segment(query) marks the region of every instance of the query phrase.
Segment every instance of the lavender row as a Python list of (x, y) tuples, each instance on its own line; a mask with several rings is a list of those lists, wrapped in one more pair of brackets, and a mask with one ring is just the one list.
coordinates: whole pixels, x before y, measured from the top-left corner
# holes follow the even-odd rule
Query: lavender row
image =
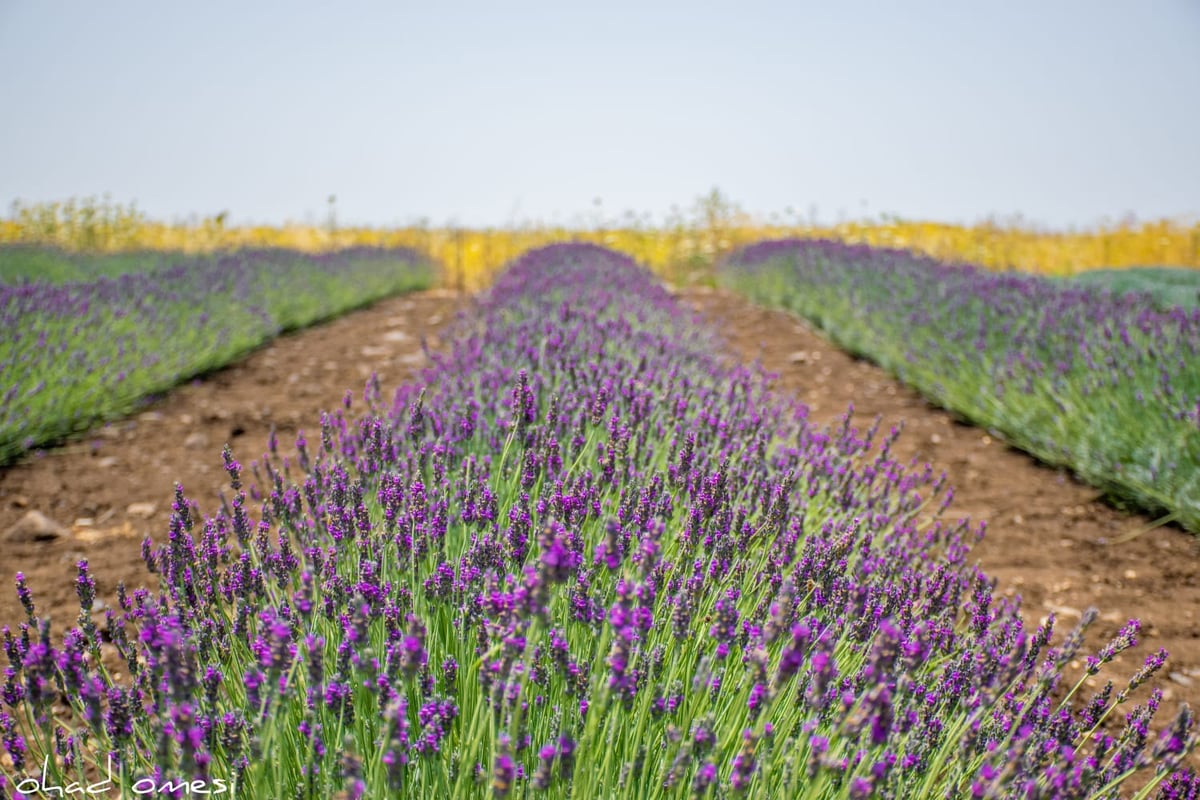
[(276, 444), (245, 468), (225, 450), (232, 495), (220, 513), (201, 519), (179, 489), (165, 541), (142, 546), (160, 588), (127, 592), (99, 618), (92, 575), (79, 564), (80, 620), (58, 643), (20, 580), (28, 619), (4, 637), (8, 660), (0, 725), (8, 793), (38, 789), (30, 776), (47, 764), (54, 781), (111, 777), (125, 789), (221, 788), (245, 797), (802, 797), (1116, 797), (1128, 780), (1140, 780), (1144, 797), (1195, 797), (1200, 779), (1176, 767), (1196, 744), (1189, 710), (1154, 731), (1161, 693), (1145, 686), (1167, 655), (1153, 652), (1134, 675), (1089, 694), (1082, 687), (1139, 638), (1134, 619), (1069, 682), (1063, 672), (1080, 653), (1092, 612), (1064, 638), (1024, 629), (1015, 601), (993, 595), (994, 583), (970, 563), (969, 548), (982, 530), (940, 521), (952, 493), (930, 469), (900, 464), (889, 451), (896, 435), (858, 428), (850, 414), (833, 430), (809, 424), (805, 408), (769, 394), (763, 374), (728, 361), (711, 331), (685, 313), (649, 274), (612, 252), (581, 244), (534, 250), (513, 264), (456, 329), (452, 346), (423, 377), (386, 400), (376, 383), (321, 420), (320, 437), (298, 439), (292, 460)]
[(249, 251), (219, 256), (143, 255), (143, 270), (79, 283), (24, 282), (0, 287), (0, 464), (11, 460), (33, 447), (85, 430), (100, 421), (128, 413), (147, 395), (167, 389), (186, 378), (223, 365), (283, 331), (307, 325), (388, 295), (425, 286), (433, 279), (430, 267), (413, 251), (364, 249), (317, 256), (287, 251)]
[(826, 242), (777, 241), (758, 244), (736, 254), (722, 270), (723, 281), (759, 301), (784, 307), (816, 323), (838, 343), (873, 360), (942, 405), (989, 429), (1048, 463), (1068, 467), (1086, 481), (1149, 512), (1166, 513), (1193, 531), (1200, 531), (1200, 309), (1162, 308), (1153, 296), (1136, 292), (1114, 293), (1099, 287), (1066, 284), (1020, 273), (996, 273), (969, 266), (941, 263), (911, 253)]

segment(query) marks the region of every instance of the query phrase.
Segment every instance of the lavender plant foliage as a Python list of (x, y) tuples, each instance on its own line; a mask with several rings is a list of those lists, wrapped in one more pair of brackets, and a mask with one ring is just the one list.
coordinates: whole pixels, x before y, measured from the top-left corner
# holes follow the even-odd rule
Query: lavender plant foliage
[[(531, 252), (515, 262), (457, 328), (452, 346), (416, 385), (402, 386), (389, 401), (369, 382), (362, 405), (327, 414), (291, 463), (270, 452), (246, 468), (227, 450), (221, 457), (234, 493), (226, 511), (200, 520), (180, 489), (165, 539), (144, 546), (160, 587), (126, 593), (98, 620), (86, 564), (79, 565), (80, 621), (56, 644), (30, 597), (28, 618), (4, 635), (8, 660), (0, 725), (10, 794), (47, 762), (56, 780), (88, 779), (111, 758), (119, 785), (219, 785), (245, 797), (1038, 797), (1115, 797), (1131, 775), (1165, 799), (1195, 794), (1196, 776), (1175, 768), (1196, 743), (1189, 711), (1155, 732), (1160, 693), (1138, 706), (1129, 694), (1162, 666), (1157, 653), (1118, 695), (1077, 696), (1094, 663), (1069, 687), (1063, 672), (1082, 646), (1082, 627), (1056, 643), (1049, 623), (1033, 633), (968, 558), (978, 530), (939, 519), (947, 495), (941, 475), (896, 462), (889, 435), (856, 428), (850, 414), (833, 430), (811, 425), (804, 408), (768, 394), (762, 373), (724, 360), (718, 342), (644, 272), (614, 252), (567, 244)], [(1094, 658), (1096, 669), (1135, 643), (1133, 622)]]
[[(223, 365), (281, 332), (312, 323), (384, 296), (427, 285), (433, 276), (427, 262), (413, 251), (363, 249), (316, 255), (276, 250), (247, 251), (217, 256), (141, 255), (142, 269), (117, 276), (67, 283), (28, 281), (0, 285), (0, 464), (13, 459), (24, 451), (130, 411), (144, 396), (167, 388), (188, 377)], [(13, 257), (13, 251), (0, 250), (0, 259)]]
[(940, 404), (985, 427), (1000, 431), (1010, 442), (1051, 464), (1069, 467), (1083, 479), (1122, 500), (1153, 512), (1166, 512), (1193, 531), (1200, 531), (1200, 309), (1162, 308), (1160, 299), (1138, 292), (1118, 293), (1087, 285), (1063, 283), (1021, 273), (997, 273), (965, 265), (942, 263), (906, 252), (818, 241), (787, 240), (760, 243), (735, 254), (721, 271), (724, 282), (759, 301), (782, 306), (816, 323), (841, 345), (873, 359)]

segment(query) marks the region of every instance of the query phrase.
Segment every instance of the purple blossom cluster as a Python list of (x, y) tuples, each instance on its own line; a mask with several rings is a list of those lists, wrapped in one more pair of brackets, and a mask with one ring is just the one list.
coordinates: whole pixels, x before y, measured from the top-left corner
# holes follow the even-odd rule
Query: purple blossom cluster
[(1063, 282), (1016, 272), (999, 273), (967, 265), (945, 263), (903, 251), (825, 241), (782, 240), (759, 243), (734, 254), (721, 271), (723, 281), (758, 301), (784, 307), (814, 322), (844, 347), (873, 359), (932, 399), (987, 428), (999, 431), (1012, 443), (1049, 463), (1068, 467), (1089, 483), (1156, 514), (1166, 512), (1193, 531), (1200, 531), (1200, 308), (1163, 307), (1159, 298), (1142, 292), (1112, 292), (1100, 286)]
[[(79, 564), (80, 620), (57, 645), (29, 598), (27, 619), (3, 635), (7, 655), (0, 740), (13, 766), (3, 790), (10, 791), (47, 755), (62, 775), (112, 757), (122, 779), (221, 780), (250, 797), (604, 796), (1116, 798), (1124, 781), (1139, 772), (1161, 798), (1196, 796), (1200, 778), (1178, 766), (1196, 742), (1188, 709), (1159, 731), (1151, 728), (1162, 694), (1129, 710), (1131, 693), (1161, 668), (1165, 654), (1154, 654), (1128, 684), (1075, 698), (1094, 662), (1073, 687), (1064, 675), (1093, 616), (1056, 644), (1050, 623), (1025, 631), (1016, 602), (993, 595), (994, 583), (971, 564), (968, 548), (981, 531), (939, 519), (945, 478), (890, 454), (896, 433), (856, 427), (850, 413), (833, 429), (810, 424), (805, 408), (769, 394), (766, 375), (726, 359), (715, 337), (646, 272), (610, 250), (567, 244), (533, 251), (516, 261), (458, 323), (451, 344), (416, 385), (401, 386), (388, 401), (372, 380), (362, 398), (324, 416), (312, 442), (301, 436), (295, 461), (270, 450), (246, 466), (224, 452), (233, 496), (223, 511), (201, 520), (179, 489), (166, 537), (143, 547), (160, 587), (126, 592), (97, 620), (87, 564)], [(1132, 622), (1094, 658), (1097, 667), (1135, 645), (1138, 624)]]
[(128, 412), (138, 400), (193, 375), (222, 365), (281, 332), (317, 321), (390, 294), (428, 284), (431, 277), (426, 261), (412, 250), (364, 248), (314, 255), (278, 250), (259, 250), (212, 256), (146, 254), (142, 271), (60, 284), (39, 281), (0, 285), (0, 453), (1, 464), (32, 447), (90, 427), (98, 421)]

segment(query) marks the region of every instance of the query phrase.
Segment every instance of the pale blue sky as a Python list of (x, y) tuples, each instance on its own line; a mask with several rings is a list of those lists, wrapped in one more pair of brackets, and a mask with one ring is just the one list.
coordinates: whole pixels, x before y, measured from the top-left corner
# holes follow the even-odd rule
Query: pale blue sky
[(234, 221), (322, 220), (332, 192), (344, 223), (395, 224), (421, 218), (470, 224), (590, 219), (597, 196), (609, 217), (627, 209), (661, 215), (715, 186), (752, 212), (817, 209), (821, 221), (886, 214), (969, 222), (996, 213), (1054, 226), (1087, 225), (1133, 212), (1140, 217), (1200, 215), (1200, 0), (1051, 0), (707, 3), (606, 0), (602, 2), (72, 2), (0, 0), (0, 204), (106, 193), (165, 220), (229, 210)]

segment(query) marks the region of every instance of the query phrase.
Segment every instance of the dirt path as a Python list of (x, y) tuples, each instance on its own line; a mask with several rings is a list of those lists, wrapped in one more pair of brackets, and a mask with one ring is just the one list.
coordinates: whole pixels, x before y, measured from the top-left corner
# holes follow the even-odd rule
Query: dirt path
[[(226, 482), (219, 451), (228, 441), (244, 465), (264, 453), (271, 424), (276, 426), (282, 447), (290, 446), (298, 428), (316, 433), (320, 411), (336, 408), (350, 389), (359, 408), (364, 380), (377, 370), (386, 395), (424, 363), (419, 337), (438, 347), (437, 331), (463, 300), (449, 292), (423, 292), (389, 300), (327, 324), (276, 340), (241, 363), (180, 388), (132, 419), (105, 427), (88, 438), (0, 471), (0, 537), (32, 509), (63, 525), (67, 533), (48, 541), (0, 542), (0, 625), (23, 618), (12, 587), (14, 573), (24, 570), (43, 614), (49, 612), (61, 626), (73, 620), (77, 607), (73, 584), (76, 560), (86, 557), (93, 566), (101, 598), (113, 598), (117, 578), (138, 586), (152, 580), (141, 563), (139, 543), (148, 532), (159, 540), (165, 533), (174, 483), (179, 480), (204, 512), (212, 511)], [(1110, 542), (1150, 521), (1120, 513), (1099, 502), (1096, 491), (1011, 449), (985, 432), (956, 422), (870, 364), (847, 357), (790, 315), (758, 308), (728, 293), (691, 290), (682, 297), (717, 323), (740, 358), (757, 359), (778, 376), (776, 389), (797, 393), (819, 421), (834, 422), (852, 401), (864, 427), (879, 413), (887, 426), (904, 420), (906, 426), (895, 452), (945, 470), (956, 493), (956, 514), (989, 521), (988, 536), (975, 552), (986, 571), (999, 579), (999, 591), (1022, 594), (1030, 623), (1056, 611), (1061, 636), (1089, 605), (1102, 611), (1092, 639), (1108, 639), (1129, 616), (1143, 620), (1144, 644), (1118, 664), (1114, 677), (1127, 677), (1156, 647), (1166, 647), (1172, 655), (1163, 681), (1169, 714), (1181, 699), (1200, 709), (1200, 547), (1196, 538), (1175, 528), (1161, 528), (1119, 545)]]
[[(320, 412), (338, 408), (349, 389), (356, 408), (362, 408), (364, 384), (374, 370), (379, 376), (385, 397), (426, 363), (421, 337), (431, 349), (439, 347), (437, 332), (461, 301), (456, 294), (434, 290), (395, 297), (324, 324), (278, 338), (238, 363), (178, 388), (131, 419), (107, 425), (78, 442), (29, 457), (22, 463), (0, 470), (0, 626), (24, 619), (13, 588), (15, 572), (24, 571), (41, 615), (50, 613), (58, 630), (72, 623), (79, 609), (74, 587), (77, 560), (87, 558), (96, 578), (101, 600), (114, 601), (117, 580), (124, 579), (128, 586), (154, 585), (141, 560), (140, 543), (148, 533), (158, 541), (166, 535), (175, 481), (208, 514), (219, 508), (219, 491), (230, 492), (220, 453), (226, 442), (245, 466), (265, 453), (271, 425), (275, 426), (282, 451), (291, 450), (297, 430), (304, 429), (310, 440), (319, 434)], [(66, 531), (47, 542), (28, 535), (9, 537), (5, 534), (31, 511), (38, 511)]]
[(905, 430), (892, 452), (945, 471), (956, 494), (950, 515), (988, 521), (987, 536), (974, 552), (986, 572), (998, 579), (998, 591), (1021, 595), (1027, 621), (1036, 624), (1051, 610), (1057, 615), (1059, 636), (1076, 623), (1082, 611), (1094, 605), (1101, 613), (1089, 640), (1106, 642), (1129, 617), (1142, 620), (1142, 644), (1114, 664), (1113, 680), (1124, 680), (1159, 646), (1171, 654), (1160, 684), (1165, 693), (1164, 711), (1172, 715), (1180, 700), (1200, 710), (1200, 540), (1174, 526), (1158, 528), (1121, 544), (1113, 541), (1150, 524), (1149, 518), (1122, 513), (1101, 502), (1098, 491), (1009, 447), (985, 431), (956, 421), (949, 413), (933, 407), (876, 366), (842, 353), (795, 316), (755, 306), (728, 292), (690, 290), (685, 297), (718, 325), (737, 354), (746, 361), (760, 360), (768, 371), (778, 374), (775, 389), (794, 393), (809, 406), (813, 418), (824, 423), (835, 423), (852, 402), (862, 428), (882, 414), (884, 431), (903, 420)]

